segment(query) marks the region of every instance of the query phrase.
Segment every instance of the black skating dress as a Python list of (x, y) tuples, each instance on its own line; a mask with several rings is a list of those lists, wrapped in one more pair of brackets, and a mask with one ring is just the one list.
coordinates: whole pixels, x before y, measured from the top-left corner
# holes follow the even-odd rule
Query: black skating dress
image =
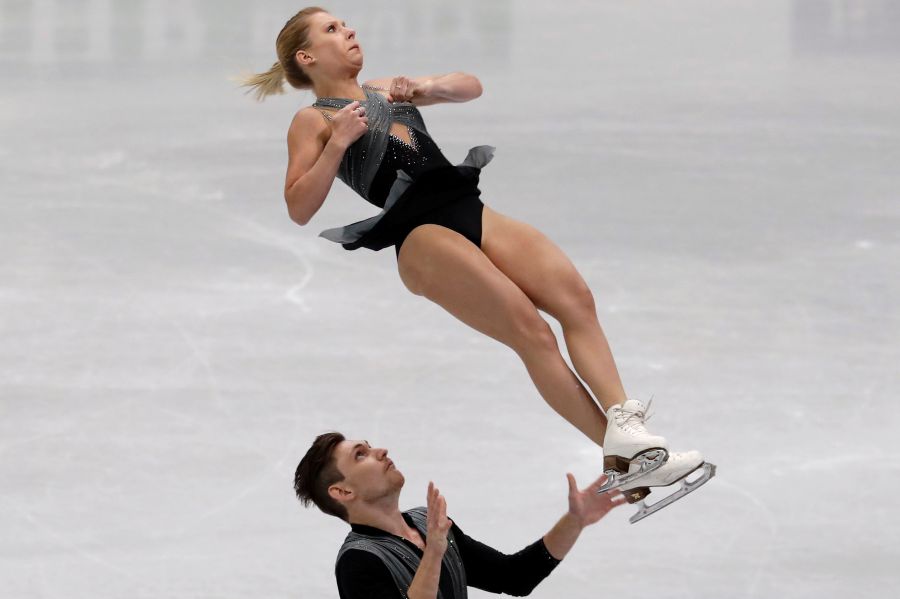
[[(342, 227), (321, 232), (325, 238), (342, 244), (345, 249), (352, 250), (362, 247), (377, 251), (393, 245), (398, 253), (403, 242), (412, 230), (423, 224), (436, 224), (456, 231), (480, 248), (482, 204), (478, 184), (480, 169), (492, 159), (493, 148), (485, 145), (472, 148), (463, 164), (455, 166), (448, 161), (428, 133), (418, 110), (410, 103), (389, 103), (379, 94), (365, 89), (368, 100), (361, 102), (365, 107), (370, 129), (347, 149), (337, 176), (367, 200), (382, 209), (380, 215)], [(353, 100), (332, 98), (321, 98), (313, 106), (317, 108), (340, 109)], [(408, 144), (392, 132), (392, 127), (405, 126), (410, 139)]]

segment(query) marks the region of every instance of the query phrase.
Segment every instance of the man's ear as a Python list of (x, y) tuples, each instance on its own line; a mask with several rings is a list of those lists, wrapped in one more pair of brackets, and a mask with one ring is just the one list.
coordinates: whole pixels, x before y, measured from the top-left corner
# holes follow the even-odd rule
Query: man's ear
[(315, 62), (315, 58), (310, 55), (304, 50), (298, 50), (295, 54), (295, 58), (298, 63), (303, 66), (307, 66)]
[(355, 492), (339, 484), (333, 484), (328, 489), (328, 493), (331, 498), (343, 504), (355, 498)]

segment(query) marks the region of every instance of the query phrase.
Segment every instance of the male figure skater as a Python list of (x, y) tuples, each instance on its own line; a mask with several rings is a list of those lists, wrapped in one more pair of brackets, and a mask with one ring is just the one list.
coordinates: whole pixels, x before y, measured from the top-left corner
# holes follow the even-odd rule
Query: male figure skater
[(341, 433), (329, 432), (318, 436), (297, 467), (295, 478), (295, 492), (304, 505), (314, 504), (325, 513), (341, 518), (350, 524), (351, 530), (338, 553), (336, 575), (340, 598), (345, 599), (435, 599), (440, 591), (442, 599), (465, 599), (467, 586), (518, 596), (528, 595), (556, 566), (573, 546), (583, 528), (598, 521), (613, 508), (626, 502), (619, 490), (596, 493), (607, 477), (603, 476), (581, 492), (572, 474), (568, 474), (570, 508), (544, 536), (515, 554), (506, 555), (467, 536), (446, 514), (446, 501), (432, 482), (428, 485), (427, 508), (416, 508), (402, 513), (399, 508), (399, 498), (405, 479), (383, 448), (373, 448), (364, 440), (347, 440)]

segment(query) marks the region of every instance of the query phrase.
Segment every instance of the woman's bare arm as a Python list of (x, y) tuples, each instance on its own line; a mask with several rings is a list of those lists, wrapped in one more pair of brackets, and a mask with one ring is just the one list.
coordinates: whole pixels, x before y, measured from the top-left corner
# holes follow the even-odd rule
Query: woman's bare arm
[(284, 194), (290, 218), (299, 225), (305, 225), (322, 206), (334, 180), (346, 149), (366, 131), (367, 120), (363, 112), (354, 112), (360, 103), (354, 102), (334, 114), (331, 127), (316, 108), (304, 108), (296, 114), (288, 132), (288, 150), (289, 158), (286, 176)]
[(299, 225), (305, 225), (323, 204), (337, 173), (344, 151), (330, 143), (331, 133), (330, 128), (318, 110), (306, 107), (295, 115), (288, 132), (288, 163), (284, 194), (290, 218)]
[(422, 106), (448, 102), (465, 102), (479, 97), (482, 93), (483, 89), (477, 77), (463, 72), (455, 72), (446, 74), (412, 78), (400, 77), (377, 79), (366, 81), (367, 85), (373, 86), (387, 91), (388, 99), (392, 101), (409, 101), (418, 106)]

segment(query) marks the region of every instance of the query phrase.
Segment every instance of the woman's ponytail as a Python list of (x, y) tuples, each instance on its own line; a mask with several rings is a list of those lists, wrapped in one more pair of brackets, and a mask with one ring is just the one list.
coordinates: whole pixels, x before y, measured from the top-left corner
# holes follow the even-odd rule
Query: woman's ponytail
[(260, 102), (270, 95), (283, 94), (284, 92), (285, 71), (280, 62), (275, 62), (271, 68), (266, 72), (252, 75), (245, 77), (241, 80), (241, 86), (249, 88), (248, 93), (254, 92), (255, 97)]
[(308, 48), (309, 42), (309, 26), (308, 17), (319, 12), (326, 12), (323, 8), (312, 6), (303, 9), (288, 20), (276, 39), (276, 53), (279, 60), (266, 72), (245, 77), (240, 79), (241, 86), (251, 88), (248, 92), (254, 91), (257, 100), (261, 101), (271, 95), (284, 93), (284, 82), (286, 81), (293, 87), (300, 89), (309, 89), (313, 86), (313, 82), (296, 61), (295, 56), (297, 51)]

